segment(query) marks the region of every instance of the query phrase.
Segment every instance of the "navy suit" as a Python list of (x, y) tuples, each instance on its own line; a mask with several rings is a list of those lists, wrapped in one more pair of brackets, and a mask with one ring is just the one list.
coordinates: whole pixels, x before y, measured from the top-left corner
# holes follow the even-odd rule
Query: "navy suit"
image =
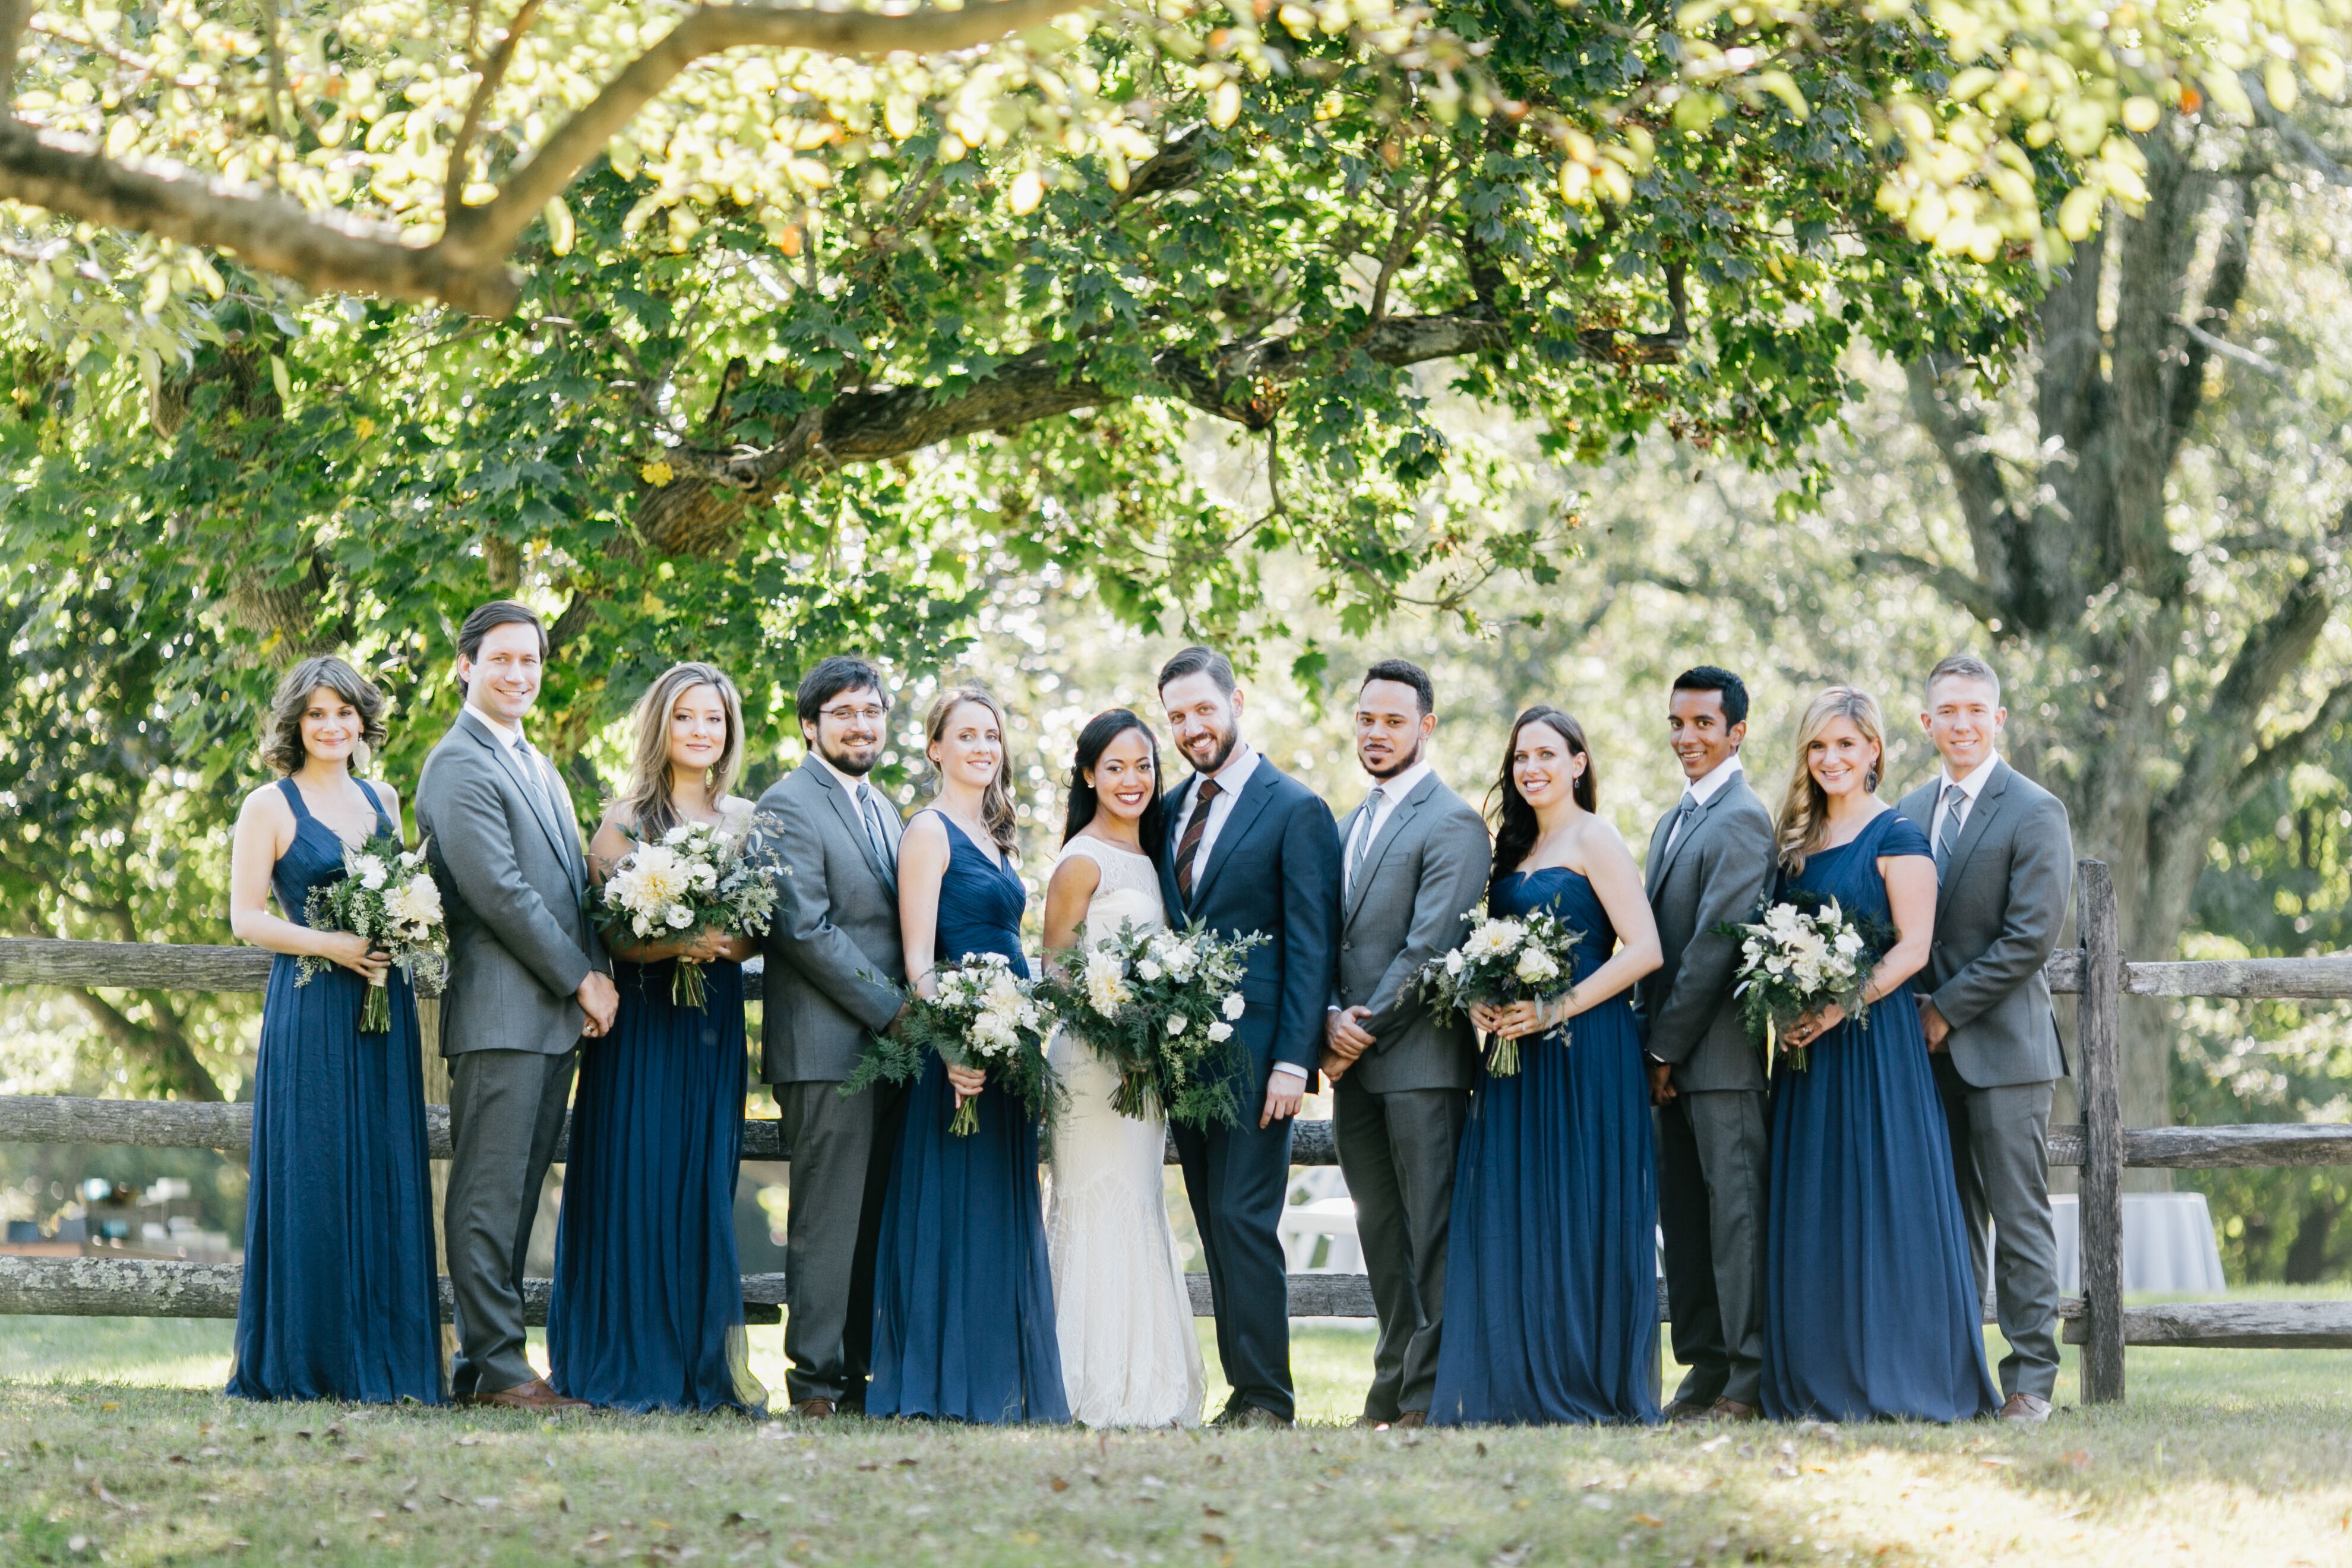
[(1332, 814), (1323, 801), (1262, 754), (1217, 832), (1205, 863), (1195, 865), (1192, 899), (1180, 899), (1175, 880), (1176, 831), (1199, 775), (1188, 780), (1170, 797), (1169, 838), (1160, 862), (1163, 898), (1175, 924), (1198, 921), (1223, 936), (1262, 933), (1267, 940), (1252, 952), (1241, 987), (1247, 1006), (1235, 1032), (1248, 1055), (1247, 1076), (1241, 1088), (1242, 1126), (1203, 1132), (1178, 1126), (1173, 1131), (1213, 1290), (1219, 1357), (1236, 1400), (1292, 1418), (1286, 1265), (1277, 1229), (1288, 1183), (1291, 1122), (1257, 1126), (1274, 1063), (1292, 1063), (1313, 1077), (1337, 973), (1341, 851)]

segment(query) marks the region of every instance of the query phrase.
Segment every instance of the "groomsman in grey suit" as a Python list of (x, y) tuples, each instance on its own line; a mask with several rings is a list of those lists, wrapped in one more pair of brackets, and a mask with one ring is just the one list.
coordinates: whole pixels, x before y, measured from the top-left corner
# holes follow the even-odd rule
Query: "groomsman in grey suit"
[(872, 1036), (892, 1026), (903, 1004), (895, 985), (905, 980), (896, 887), (901, 821), (894, 804), (868, 781), (887, 735), (890, 699), (881, 671), (863, 658), (833, 656), (814, 666), (800, 683), (794, 705), (807, 751), (798, 767), (768, 789), (758, 803), (764, 828), (789, 870), (780, 878), (778, 910), (765, 942), (762, 1079), (773, 1087), (792, 1168), (786, 1263), (788, 1389), (794, 1412), (810, 1420), (863, 1409), (868, 1364), (874, 1264), (900, 1097), (879, 1086), (845, 1098), (839, 1092)]
[(1773, 821), (1745, 780), (1738, 752), (1746, 732), (1749, 700), (1743, 682), (1731, 671), (1703, 665), (1677, 677), (1669, 697), (1669, 741), (1687, 783), (1680, 802), (1654, 829), (1645, 862), (1645, 887), (1661, 938), (1664, 963), (1639, 985), (1655, 1123), (1659, 1205), (1675, 1356), (1689, 1369), (1668, 1411), (1674, 1418), (1754, 1419), (1760, 1410), (1764, 1222), (1769, 1173), (1765, 1062), (1741, 1024), (1732, 990), (1738, 947), (1717, 928), (1750, 920), (1769, 884), (1774, 863)]
[(1411, 662), (1390, 658), (1370, 667), (1354, 711), (1357, 755), (1374, 787), (1340, 826), (1342, 875), (1339, 975), (1318, 1065), (1333, 1082), (1335, 1137), (1374, 1298), (1378, 1327), (1372, 1382), (1359, 1425), (1417, 1426), (1424, 1423), (1433, 1388), (1441, 1329), (1447, 1235), (1456, 1154), (1476, 1063), (1471, 1032), (1463, 1014), (1432, 1011), (1418, 996), (1420, 968), (1457, 944), (1466, 931), (1463, 917), (1480, 904), (1491, 869), (1491, 847), (1483, 818), (1436, 775), (1427, 751), (1436, 724), (1431, 678)]
[(1929, 963), (1913, 983), (1948, 1121), (1956, 1180), (1969, 1230), (1979, 1292), (1996, 1287), (1998, 1321), (2010, 1347), (2000, 1366), (2003, 1419), (2033, 1423), (2047, 1419), (2059, 1368), (2057, 1249), (2047, 1187), (2046, 1136), (2055, 1079), (2066, 1070), (2043, 969), (2059, 939), (2071, 893), (2074, 862), (2070, 821), (2062, 802), (2002, 762), (1996, 746), (2005, 722), (1998, 677), (1986, 662), (1965, 653), (1942, 659), (1928, 675), (1922, 721), (1942, 761), (1939, 774), (1905, 796), (1897, 808), (1927, 835), (1939, 874), (1937, 915)]
[(528, 742), (521, 725), (539, 695), (549, 645), (540, 618), (525, 605), (504, 600), (478, 607), (460, 626), (457, 671), (466, 701), (458, 719), (429, 754), (419, 781), (415, 809), (436, 879), (446, 891), (451, 964), (442, 1004), (441, 1047), (451, 1063), (452, 1161), (445, 1206), (445, 1232), (459, 1348), (450, 1380), (457, 1401), (537, 1410), (578, 1407), (538, 1377), (525, 1357), (522, 1275), (542, 1185), (563, 1126), (582, 1037), (599, 1037), (612, 1027), (618, 1003), (604, 949), (587, 910), (588, 868), (571, 798), (561, 776)]

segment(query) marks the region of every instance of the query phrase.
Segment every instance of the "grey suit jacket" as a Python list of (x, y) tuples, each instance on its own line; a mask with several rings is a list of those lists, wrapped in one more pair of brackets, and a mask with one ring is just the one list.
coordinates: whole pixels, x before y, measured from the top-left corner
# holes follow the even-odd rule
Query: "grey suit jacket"
[[(1421, 967), (1457, 945), (1468, 930), (1462, 916), (1480, 905), (1491, 868), (1491, 847), (1483, 818), (1432, 772), (1390, 813), (1367, 853), (1363, 868), (1353, 888), (1342, 892), (1338, 984), (1333, 1005), (1371, 1008), (1362, 1025), (1376, 1041), (1349, 1073), (1371, 1093), (1471, 1087), (1475, 1079), (1475, 1046), (1465, 1015), (1433, 1012), (1421, 1001), (1415, 981)], [(1339, 826), (1343, 864), (1363, 808), (1360, 804)]]
[(577, 1045), (585, 1022), (574, 994), (590, 971), (610, 968), (587, 906), (588, 868), (569, 793), (556, 769), (539, 762), (545, 795), (529, 786), (520, 761), (481, 721), (463, 713), (426, 758), (414, 803), (418, 829), (429, 838), (429, 862), (445, 895), (450, 952), (440, 1031), (445, 1057), (489, 1048), (558, 1055)]
[[(1935, 933), (1928, 965), (1913, 981), (1914, 990), (1928, 996), (1951, 1027), (1947, 1047), (1961, 1078), (1976, 1089), (2054, 1080), (2067, 1072), (2043, 969), (2061, 934), (2071, 894), (2074, 863), (2070, 818), (2057, 797), (2000, 761), (1987, 781), (1961, 829), (1938, 888)], [(1939, 773), (1902, 798), (1896, 809), (1929, 836), (1943, 776)]]
[[(825, 764), (811, 755), (763, 794), (757, 807), (790, 872), (781, 879), (776, 911), (765, 944), (762, 1080), (771, 1083), (841, 1081), (855, 1070), (869, 1036), (888, 1025), (902, 1003), (893, 985), (906, 979), (895, 878), (875, 849), (851, 795)], [(900, 833), (898, 813), (886, 799), (883, 821), (895, 850)]]
[(1638, 986), (1648, 1054), (1675, 1066), (1674, 1083), (1689, 1091), (1762, 1089), (1767, 1086), (1763, 1055), (1743, 1027), (1732, 990), (1739, 947), (1734, 939), (1717, 933), (1718, 924), (1749, 922), (1768, 890), (1774, 865), (1774, 832), (1770, 816), (1741, 773), (1716, 790), (1668, 849), (1672, 811), (1654, 826), (1645, 862), (1645, 887), (1662, 942), (1663, 963)]

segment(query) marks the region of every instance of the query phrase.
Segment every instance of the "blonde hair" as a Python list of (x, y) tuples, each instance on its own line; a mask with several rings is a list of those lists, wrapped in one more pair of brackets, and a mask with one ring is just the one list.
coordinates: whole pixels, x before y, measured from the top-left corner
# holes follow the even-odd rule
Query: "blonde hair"
[(1776, 843), (1780, 865), (1791, 874), (1801, 872), (1807, 858), (1821, 849), (1828, 833), (1828, 797), (1813, 777), (1808, 762), (1811, 746), (1827, 726), (1840, 718), (1850, 721), (1879, 754), (1864, 776), (1864, 789), (1874, 795), (1885, 762), (1885, 725), (1881, 707), (1870, 694), (1851, 687), (1831, 687), (1815, 697), (1805, 710), (1797, 729), (1794, 767), (1779, 818)]
[(983, 706), (992, 714), (1000, 732), (1000, 755), (997, 774), (982, 791), (982, 818), (1000, 853), (1009, 858), (1017, 852), (1016, 812), (1012, 792), (1013, 775), (1008, 722), (1003, 707), (988, 688), (974, 681), (942, 689), (929, 705), (925, 721), (926, 747), (940, 745), (950, 720), (957, 708), (969, 701)]
[(629, 775), (621, 798), (632, 814), (636, 833), (645, 837), (657, 837), (677, 824), (679, 814), (673, 794), (668, 735), (672, 712), (680, 696), (698, 686), (709, 686), (718, 693), (726, 719), (727, 735), (720, 757), (707, 772), (709, 800), (713, 806), (725, 798), (739, 775), (743, 754), (743, 725), (740, 696), (732, 681), (713, 665), (691, 660), (673, 666), (656, 679), (637, 703), (632, 716), (634, 742)]

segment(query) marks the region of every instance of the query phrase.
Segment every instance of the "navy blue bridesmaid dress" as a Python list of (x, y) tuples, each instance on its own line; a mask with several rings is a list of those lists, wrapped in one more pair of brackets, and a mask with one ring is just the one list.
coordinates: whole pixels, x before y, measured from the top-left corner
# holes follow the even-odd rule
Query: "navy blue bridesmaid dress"
[[(1761, 1398), (1765, 1414), (1776, 1419), (1912, 1418), (1945, 1422), (1995, 1413), (1970, 1255), (1951, 1169), (1947, 1130), (1916, 1008), (1906, 990), (1871, 1006), (1864, 1028), (1843, 1022), (1811, 1045), (1805, 1071), (1774, 1070)], [(1933, 855), (1925, 834), (1893, 810), (1884, 810), (1847, 845), (1810, 855), (1801, 874), (1782, 876), (1776, 899), (1794, 889), (1836, 899), (1844, 910), (1893, 924), (1880, 858)]]
[[(1628, 993), (1616, 995), (1570, 1020), (1565, 1047), (1555, 1034), (1522, 1042), (1520, 1072), (1498, 1079), (1481, 1072), (1465, 1125), (1451, 1214), (1445, 1286), (1446, 1316), (1430, 1418), (1433, 1425), (1656, 1422), (1660, 1414), (1650, 1391), (1658, 1363), (1654, 1137), (1639, 1036)], [(1576, 980), (1587, 978), (1614, 950), (1617, 936), (1590, 880), (1567, 868), (1546, 868), (1505, 878), (1489, 900), (1493, 914), (1514, 917), (1548, 905), (1569, 926), (1585, 933), (1572, 954)]]
[[(298, 986), (297, 959), (280, 953), (272, 962), (260, 1031), (249, 1170), (244, 1267), (228, 1394), (241, 1398), (441, 1403), (443, 1382), (417, 1013), (410, 981), (396, 968), (388, 974), (390, 1032), (359, 1033), (366, 982), (337, 965)], [(295, 838), (272, 869), (272, 889), (288, 920), (303, 924), (310, 890), (343, 878), (343, 842), (309, 811), (290, 778), (279, 784), (297, 818)], [(381, 834), (398, 831), (364, 784)]]
[(698, 1009), (671, 1002), (675, 960), (642, 964), (615, 959), (618, 1014), (610, 1035), (583, 1043), (560, 1215), (548, 1327), (551, 1384), (562, 1394), (604, 1407), (630, 1411), (766, 1410), (766, 1391), (749, 1368), (733, 1209), (739, 1173), (746, 1076), (743, 978), (740, 964), (723, 960), (704, 964), (705, 1006)]
[[(933, 1054), (910, 1090), (888, 1182), (877, 1253), (867, 1414), (991, 1423), (1067, 1421), (1038, 1173), (1039, 1130), (1014, 1097), (994, 1087), (979, 1096), (976, 1132), (961, 1138), (948, 1131), (956, 1102), (941, 1060)], [(952, 821), (937, 813), (951, 846), (940, 891), (935, 952), (942, 967), (970, 953), (1001, 953), (1026, 977), (1018, 932), (1026, 896), (1018, 874), (971, 841)]]

